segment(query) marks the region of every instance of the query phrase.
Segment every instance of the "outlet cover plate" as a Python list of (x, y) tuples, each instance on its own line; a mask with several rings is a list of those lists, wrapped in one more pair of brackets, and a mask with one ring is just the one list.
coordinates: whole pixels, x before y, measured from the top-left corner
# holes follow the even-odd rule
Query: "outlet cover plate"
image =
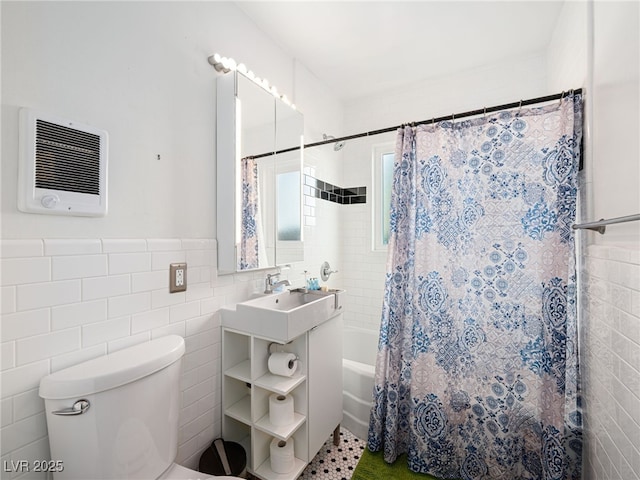
[(187, 287), (187, 263), (171, 263), (170, 266), (170, 272), (169, 289), (170, 293), (173, 293), (186, 291)]

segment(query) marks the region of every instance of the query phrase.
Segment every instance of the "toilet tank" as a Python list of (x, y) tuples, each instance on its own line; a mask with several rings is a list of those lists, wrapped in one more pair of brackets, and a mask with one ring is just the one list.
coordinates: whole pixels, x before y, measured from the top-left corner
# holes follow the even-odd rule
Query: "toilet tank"
[[(177, 452), (181, 362), (185, 349), (183, 337), (171, 335), (128, 348), (58, 371), (43, 378), (40, 383), (39, 395), (44, 399), (51, 454), (51, 459), (60, 463), (61, 471), (54, 474), (54, 479), (155, 479), (174, 463)], [(65, 415), (79, 399), (87, 401), (90, 407), (80, 414)]]

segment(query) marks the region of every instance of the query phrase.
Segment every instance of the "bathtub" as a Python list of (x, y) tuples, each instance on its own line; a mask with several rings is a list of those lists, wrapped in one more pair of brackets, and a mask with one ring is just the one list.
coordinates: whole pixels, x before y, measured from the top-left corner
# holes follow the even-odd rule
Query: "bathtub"
[(373, 330), (351, 327), (344, 327), (343, 362), (343, 426), (357, 437), (366, 441), (367, 437), (370, 411), (372, 404), (372, 396), (374, 381), (374, 374), (379, 332)]

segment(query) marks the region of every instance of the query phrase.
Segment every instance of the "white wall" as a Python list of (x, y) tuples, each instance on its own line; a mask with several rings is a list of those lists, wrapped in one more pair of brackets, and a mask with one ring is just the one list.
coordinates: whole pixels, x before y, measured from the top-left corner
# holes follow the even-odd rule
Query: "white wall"
[[(593, 15), (592, 89), (593, 113), (592, 133), (593, 165), (591, 200), (593, 207), (593, 218), (608, 218), (640, 213), (640, 143), (638, 136), (640, 129), (640, 7), (638, 2), (607, 2), (594, 2)], [(637, 249), (640, 238), (640, 227), (637, 222), (609, 228), (606, 236), (594, 236), (597, 243), (625, 242)]]
[[(640, 354), (640, 224), (630, 223), (608, 227), (605, 235), (586, 231), (580, 232), (580, 304), (582, 376), (584, 399), (584, 478), (589, 479), (640, 479), (640, 423), (637, 418), (640, 407), (640, 371), (637, 360)], [(580, 177), (581, 216), (583, 221), (640, 213), (639, 181), (640, 181), (638, 139), (640, 112), (638, 98), (640, 87), (640, 67), (639, 8), (637, 2), (567, 2), (564, 8), (549, 50), (550, 80), (552, 85), (566, 89), (573, 81), (585, 86), (585, 168)]]
[[(2, 190), (2, 225), (4, 238), (39, 237), (174, 237), (215, 237), (215, 219), (209, 208), (215, 208), (215, 71), (207, 62), (207, 57), (214, 52), (240, 59), (294, 100), (303, 114), (307, 109), (306, 132), (321, 130), (314, 122), (339, 124), (341, 107), (304, 67), (297, 64), (264, 35), (231, 2), (2, 2), (2, 175), (5, 179)], [(109, 194), (109, 214), (103, 218), (91, 219), (21, 214), (16, 208), (18, 112), (19, 107), (35, 108), (107, 130), (110, 135)]]
[[(216, 249), (215, 71), (206, 61), (215, 51), (243, 62), (261, 76), (269, 79), (305, 113), (305, 130), (309, 136), (323, 131), (325, 123), (341, 128), (342, 107), (316, 78), (269, 39), (231, 2), (2, 2), (2, 156), (0, 269), (1, 279), (1, 460), (29, 460), (49, 457), (43, 401), (36, 395), (39, 378), (62, 367), (168, 333), (184, 335), (187, 348), (181, 387), (182, 399), (178, 461), (195, 469), (201, 452), (220, 433), (219, 330), (218, 308), (241, 300), (263, 288), (265, 271), (217, 277), (215, 265)], [(18, 136), (18, 108), (29, 107), (108, 130), (110, 136), (109, 181), (109, 214), (102, 218), (63, 217), (20, 213), (16, 207)], [(189, 285), (187, 293), (168, 295), (168, 263), (187, 260)], [(336, 236), (317, 242), (309, 265), (296, 268), (319, 270), (319, 258), (339, 258)], [(321, 227), (333, 234), (339, 219), (320, 205)], [(2, 478), (32, 478), (38, 475), (3, 472)], [(303, 275), (289, 271), (292, 282), (302, 284)], [(317, 233), (312, 225), (304, 231), (310, 237)], [(335, 170), (328, 160), (323, 168)]]
[[(638, 363), (640, 352), (640, 223), (609, 226), (605, 235), (586, 231), (580, 232), (580, 304), (582, 376), (584, 399), (584, 478), (601, 480), (640, 479), (640, 369)], [(585, 90), (585, 168), (581, 175), (582, 220), (587, 221), (639, 213), (640, 155), (638, 137), (640, 126), (639, 92), (640, 88), (640, 11), (638, 2), (567, 2), (550, 48), (550, 78), (565, 89), (567, 83), (581, 80)], [(576, 19), (581, 20), (576, 29)]]
[[(584, 403), (584, 478), (601, 480), (640, 479), (640, 423), (637, 418), (640, 407), (640, 370), (637, 360), (640, 354), (640, 224), (630, 223), (607, 227), (606, 235), (585, 231), (580, 232), (580, 303), (581, 351)], [(638, 149), (640, 72), (639, 6), (637, 2), (566, 2), (549, 50), (550, 85), (565, 89), (574, 82), (585, 87), (585, 167), (580, 176), (581, 219), (587, 221), (640, 213), (639, 183), (640, 179), (640, 153)]]

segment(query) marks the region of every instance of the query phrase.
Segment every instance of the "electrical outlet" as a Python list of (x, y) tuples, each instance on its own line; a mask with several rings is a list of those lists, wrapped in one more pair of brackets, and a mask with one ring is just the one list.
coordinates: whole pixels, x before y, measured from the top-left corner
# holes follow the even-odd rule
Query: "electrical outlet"
[(170, 293), (174, 293), (179, 292), (186, 291), (187, 287), (187, 263), (174, 263), (170, 265)]

